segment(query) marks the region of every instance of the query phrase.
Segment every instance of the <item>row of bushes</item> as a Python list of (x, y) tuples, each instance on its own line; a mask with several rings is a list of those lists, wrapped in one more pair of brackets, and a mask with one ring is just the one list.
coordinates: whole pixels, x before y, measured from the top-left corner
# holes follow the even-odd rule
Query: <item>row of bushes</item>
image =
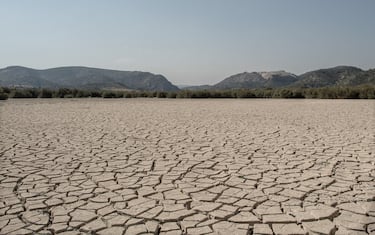
[(182, 91), (177, 94), (177, 98), (308, 98), (331, 99), (375, 99), (375, 86), (365, 86), (363, 87), (338, 87), (316, 88), (293, 88), (263, 89), (240, 89), (236, 90), (216, 91), (205, 90), (199, 91)]
[(264, 89), (243, 89), (218, 91), (212, 90), (198, 90), (194, 91), (184, 90), (173, 92), (135, 91), (91, 90), (66, 89), (66, 88), (56, 90), (44, 89), (18, 88), (0, 88), (0, 99), (15, 98), (78, 98), (91, 97), (114, 98), (135, 98), (139, 97), (158, 98), (309, 98), (332, 99), (375, 99), (375, 86), (364, 86), (360, 87), (337, 87), (315, 88), (286, 88), (272, 89), (268, 88)]

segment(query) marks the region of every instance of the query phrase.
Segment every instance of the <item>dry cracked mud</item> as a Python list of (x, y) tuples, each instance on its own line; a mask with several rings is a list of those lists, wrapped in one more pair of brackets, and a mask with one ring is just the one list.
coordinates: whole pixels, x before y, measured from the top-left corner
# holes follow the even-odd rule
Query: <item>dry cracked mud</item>
[(58, 99), (46, 100), (37, 99), (33, 100), (9, 100), (0, 103), (0, 234), (205, 234), (375, 234), (375, 155), (374, 131), (375, 127), (375, 102), (368, 100), (190, 100), (128, 99), (111, 100), (95, 99)]

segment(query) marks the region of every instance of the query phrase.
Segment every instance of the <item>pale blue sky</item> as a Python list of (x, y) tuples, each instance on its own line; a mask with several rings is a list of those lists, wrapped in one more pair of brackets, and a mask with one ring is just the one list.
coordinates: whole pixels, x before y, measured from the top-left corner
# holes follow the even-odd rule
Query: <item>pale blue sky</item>
[(340, 65), (353, 65), (366, 69), (375, 67), (375, 0), (369, 0), (205, 0), (136, 0), (132, 1), (118, 0), (105, 0), (101, 1), (87, 0), (0, 0), (0, 67), (19, 65), (42, 69), (61, 66), (78, 65), (124, 70), (139, 70), (162, 74), (175, 84), (213, 84), (230, 75), (245, 71), (255, 71), (286, 70), (297, 74), (310, 70)]

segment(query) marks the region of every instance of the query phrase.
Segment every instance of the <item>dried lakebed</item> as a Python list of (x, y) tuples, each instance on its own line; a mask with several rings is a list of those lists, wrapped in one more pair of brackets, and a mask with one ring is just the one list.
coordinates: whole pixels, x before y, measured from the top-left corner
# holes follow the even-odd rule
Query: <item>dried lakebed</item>
[(117, 100), (87, 99), (71, 100), (56, 99), (46, 100), (37, 99), (33, 100), (10, 100), (0, 102), (0, 234), (228, 234), (375, 234), (375, 228), (375, 140), (375, 102), (370, 100), (173, 100), (147, 99), (121, 99)]

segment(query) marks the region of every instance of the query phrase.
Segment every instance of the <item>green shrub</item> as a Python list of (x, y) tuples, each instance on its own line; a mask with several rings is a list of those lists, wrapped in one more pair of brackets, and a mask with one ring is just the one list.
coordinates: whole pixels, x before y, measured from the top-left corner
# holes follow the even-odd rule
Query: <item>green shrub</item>
[(39, 94), (40, 93), (33, 89), (17, 89), (11, 92), (11, 97), (14, 98), (37, 98)]
[(92, 97), (101, 97), (102, 96), (101, 92), (97, 91), (91, 91), (89, 96)]
[(353, 89), (349, 91), (348, 90), (348, 94), (346, 98), (353, 99), (358, 99), (360, 95), (360, 92), (357, 90)]
[(1, 92), (0, 95), (0, 100), (7, 100), (8, 98), (8, 94), (4, 92)]
[(90, 97), (91, 93), (87, 91), (81, 90), (79, 90), (75, 95), (76, 98), (83, 98)]
[(115, 91), (105, 91), (102, 93), (102, 97), (105, 98), (122, 98), (124, 97), (124, 93)]
[(177, 94), (176, 98), (191, 98), (191, 91), (187, 90), (181, 90), (183, 91), (179, 91)]
[(133, 94), (130, 92), (124, 92), (123, 97), (126, 98), (134, 98)]
[(116, 98), (116, 94), (114, 92), (108, 91), (106, 91), (102, 93), (102, 97), (105, 98)]
[(192, 92), (190, 98), (210, 98), (210, 92), (206, 90), (201, 90), (203, 91), (196, 91)]
[(9, 94), (11, 91), (11, 89), (7, 87), (0, 87), (0, 92)]
[(167, 92), (157, 92), (157, 93), (156, 97), (159, 98), (166, 98), (167, 96)]
[(250, 90), (240, 90), (242, 91), (238, 91), (238, 93), (235, 93), (236, 97), (239, 98), (256, 98), (256, 96), (254, 92)]
[(66, 98), (64, 97), (68, 96), (68, 94), (72, 94), (72, 91), (70, 89), (66, 88), (62, 88), (58, 89), (58, 90), (54, 92), (54, 97), (59, 98)]
[(42, 89), (40, 92), (38, 97), (41, 98), (52, 98), (53, 94), (54, 93), (50, 90), (46, 89)]
[(167, 98), (176, 98), (177, 97), (177, 93), (175, 92), (168, 92), (167, 94)]

